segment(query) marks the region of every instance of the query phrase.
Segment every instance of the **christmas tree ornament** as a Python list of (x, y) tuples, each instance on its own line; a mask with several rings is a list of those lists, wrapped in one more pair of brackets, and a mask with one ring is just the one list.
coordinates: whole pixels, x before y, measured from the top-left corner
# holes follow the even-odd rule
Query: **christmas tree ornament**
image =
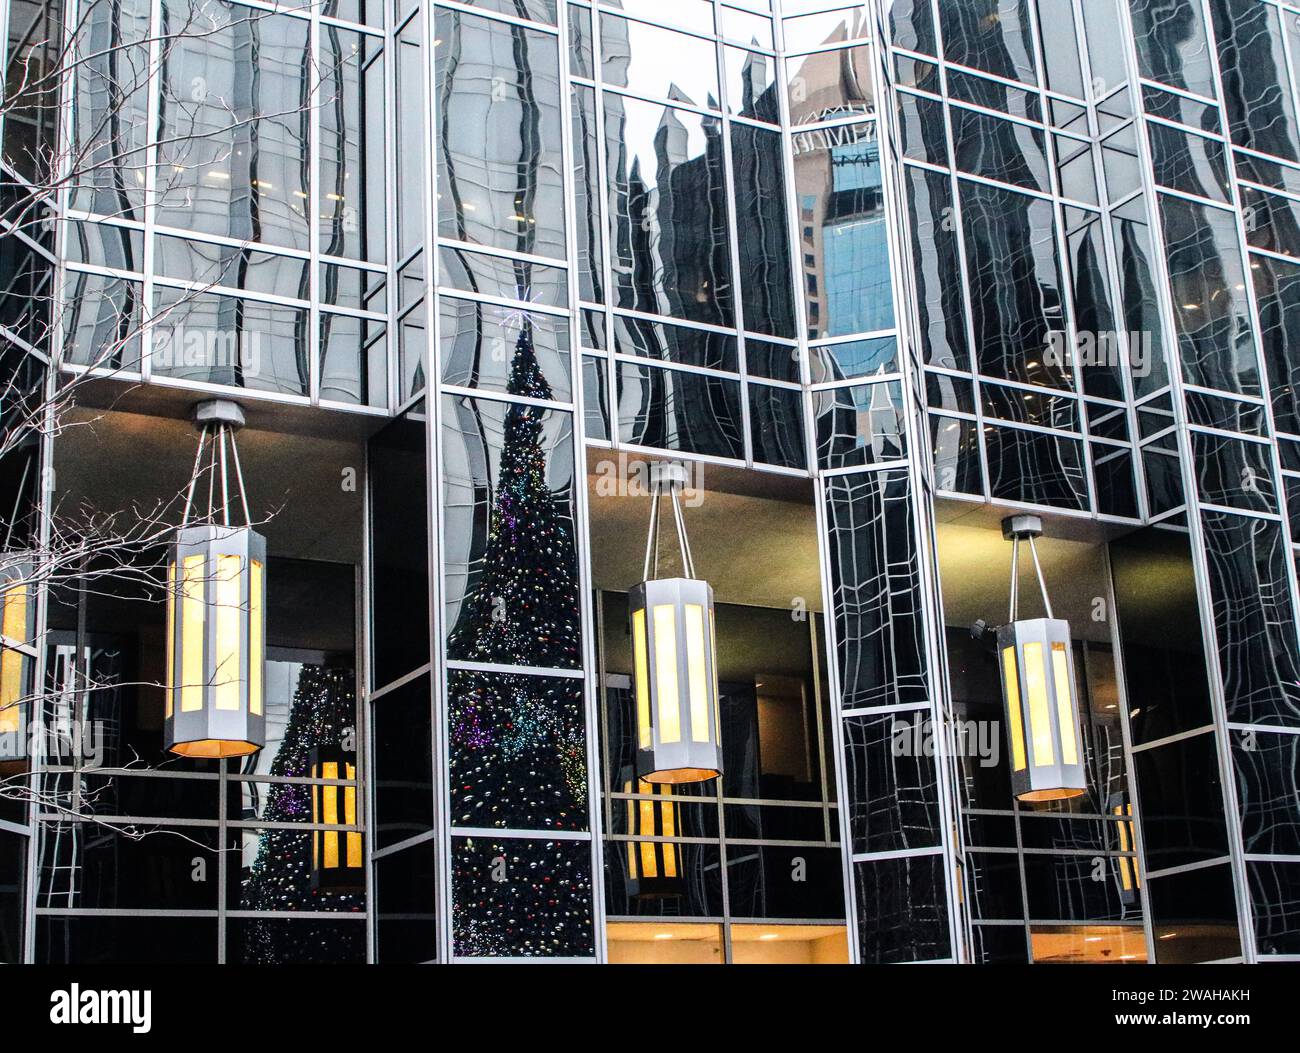
[[(637, 734), (636, 773), (645, 782), (677, 784), (710, 780), (722, 774), (713, 591), (708, 582), (696, 577), (679, 496), (686, 481), (685, 467), (671, 462), (651, 465), (651, 515), (642, 582), (630, 591), (629, 603), (634, 673), (633, 679)], [(680, 549), (684, 577), (658, 578), (660, 498), (668, 491)]]
[[(182, 518), (167, 564), (167, 635), (165, 723), (165, 747), (180, 755), (198, 758), (238, 757), (256, 752), (264, 746), (265, 540), (252, 529), (234, 433), (245, 421), (239, 405), (226, 400), (210, 400), (197, 404), (193, 420), (201, 433)], [(202, 476), (206, 474), (206, 514), (200, 515), (194, 499)], [(232, 523), (231, 484), (236, 488), (244, 525)]]
[[(1054, 801), (1084, 794), (1087, 787), (1079, 725), (1079, 711), (1069, 622), (1054, 617), (1034, 539), (1042, 534), (1042, 520), (1036, 515), (1015, 515), (1003, 520), (1003, 537), (1013, 542), (1009, 622), (997, 629), (997, 648), (1011, 751), (1013, 792), (1017, 799), (1028, 802)], [(1042, 597), (1046, 618), (1018, 619), (1019, 548), (1022, 542), (1028, 542)]]

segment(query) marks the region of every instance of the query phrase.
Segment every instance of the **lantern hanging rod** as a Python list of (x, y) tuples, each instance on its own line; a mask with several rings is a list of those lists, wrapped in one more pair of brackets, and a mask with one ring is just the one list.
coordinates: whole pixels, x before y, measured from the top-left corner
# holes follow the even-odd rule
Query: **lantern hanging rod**
[(1012, 541), (1012, 559), (1009, 621), (1014, 622), (1017, 617), (1019, 598), (1019, 549), (1021, 541), (1027, 541), (1030, 551), (1046, 614), (1050, 620), (1054, 617), (1044, 575), (1036, 548), (1035, 539), (1043, 534), (1042, 520), (1038, 515), (1023, 514), (1008, 517), (1002, 522), (1003, 537)]
[[(234, 433), (246, 422), (243, 411), (237, 403), (222, 399), (214, 399), (195, 404), (193, 420), (200, 437), (186, 496), (181, 526), (189, 525), (195, 507), (194, 498), (200, 474), (205, 470), (208, 477), (208, 488), (206, 522), (216, 523), (219, 515), (222, 526), (230, 526), (232, 474), (244, 518), (244, 526), (252, 526)], [(204, 469), (205, 451), (208, 463)]]
[(651, 486), (651, 506), (649, 532), (647, 540), (642, 580), (648, 580), (657, 576), (659, 559), (660, 508), (663, 491), (668, 489), (685, 577), (695, 578), (693, 559), (686, 531), (683, 513), (678, 495), (686, 482), (687, 474), (684, 466), (670, 462), (656, 462), (650, 466)]

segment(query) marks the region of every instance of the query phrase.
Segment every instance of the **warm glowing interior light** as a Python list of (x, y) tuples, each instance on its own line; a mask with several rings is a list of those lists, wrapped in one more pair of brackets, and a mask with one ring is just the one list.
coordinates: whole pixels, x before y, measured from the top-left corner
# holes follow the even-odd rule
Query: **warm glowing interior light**
[(709, 700), (705, 646), (703, 607), (698, 604), (685, 604), (684, 609), (690, 707), (691, 739), (696, 742), (709, 742)]
[(263, 590), (263, 566), (260, 560), (252, 560), (250, 566), (249, 625), (249, 707), (252, 714), (261, 715), (263, 711), (264, 629), (262, 604)]
[(659, 736), (660, 743), (673, 743), (681, 741), (682, 732), (679, 694), (678, 689), (678, 666), (676, 640), (675, 610), (672, 604), (655, 605), (653, 613), (655, 652), (655, 667)]
[(1026, 769), (1026, 755), (1017, 666), (1016, 651), (1015, 647), (1005, 647), (1002, 652), (1011, 734), (1014, 770), (1019, 771)]
[(1033, 641), (1023, 644), (1023, 657), (1025, 676), (1025, 691), (1029, 705), (1030, 733), (1033, 755), (1034, 767), (1049, 766), (1055, 762), (1047, 697), (1047, 684), (1045, 663), (1042, 642)]
[(177, 597), (176, 589), (177, 575), (177, 567), (175, 561), (169, 561), (167, 573), (167, 602), (166, 611), (167, 625), (165, 699), (165, 717), (170, 718), (173, 714), (173, 693), (176, 685), (175, 674), (175, 625)]
[(195, 712), (203, 708), (204, 673), (203, 668), (205, 625), (204, 580), (205, 558), (201, 555), (184, 556), (182, 567), (182, 611), (181, 620), (182, 642), (181, 667), (181, 712)]
[(652, 746), (652, 740), (648, 672), (647, 636), (646, 631), (646, 613), (643, 608), (633, 613), (633, 644), (635, 668), (634, 672), (639, 748), (649, 750)]
[(216, 631), (214, 673), (215, 685), (215, 708), (219, 710), (238, 710), (240, 706), (240, 662), (241, 658), (240, 631), (242, 560), (238, 555), (222, 554), (217, 556), (216, 587)]
[(1061, 642), (1053, 642), (1052, 647), (1052, 658), (1058, 720), (1060, 725), (1062, 760), (1064, 764), (1078, 764), (1077, 739), (1072, 703), (1072, 687), (1069, 669), (1069, 660), (1065, 645)]
[[(18, 704), (24, 693), (22, 674), (24, 654), (6, 645), (0, 658), (0, 733), (11, 733), (19, 731), (21, 726), (21, 715)], [(12, 585), (3, 599), (3, 620), (0, 629), (9, 641), (26, 644), (28, 599), (27, 584)]]

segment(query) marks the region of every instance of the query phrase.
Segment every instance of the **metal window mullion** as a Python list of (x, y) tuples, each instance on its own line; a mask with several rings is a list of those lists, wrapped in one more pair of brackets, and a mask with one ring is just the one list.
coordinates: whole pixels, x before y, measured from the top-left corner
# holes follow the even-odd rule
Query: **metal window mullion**
[[(1197, 508), (1198, 483), (1187, 424), (1181, 357), (1167, 262), (1163, 251), (1154, 251), (1151, 257), (1157, 277), (1156, 296), (1166, 328), (1171, 337), (1172, 365), (1169, 376), (1175, 422), (1180, 425), (1175, 434), (1179, 449), (1179, 464), (1188, 512), (1185, 518), (1188, 531), (1212, 712), (1214, 721), (1222, 800), (1226, 819), (1231, 828), (1229, 848), (1243, 958), (1251, 962), (1254, 957), (1254, 923), (1247, 888), (1233, 770), (1225, 722), (1226, 702), (1209, 579), (1203, 527)], [(1167, 244), (1145, 126), (1136, 137), (1141, 182), (1149, 197), (1152, 232), (1162, 250)], [(1128, 29), (1124, 54), (1130, 82), (1135, 79), (1137, 62), (1130, 21), (1124, 16)], [(1198, 4), (1205, 26), (1216, 83), (1220, 84), (1216, 47), (1203, 5)]]

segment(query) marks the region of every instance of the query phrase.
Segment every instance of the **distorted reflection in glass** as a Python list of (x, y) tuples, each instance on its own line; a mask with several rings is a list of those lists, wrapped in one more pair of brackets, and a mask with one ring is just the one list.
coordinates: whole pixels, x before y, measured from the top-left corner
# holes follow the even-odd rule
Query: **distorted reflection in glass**
[(807, 327), (810, 337), (827, 337), (892, 328), (894, 317), (890, 264), (878, 144), (874, 121), (866, 123), (795, 133), (793, 143), (794, 167), (807, 307)]
[(610, 94), (605, 95), (605, 128), (609, 186), (610, 253), (619, 306), (729, 327), (734, 324), (725, 180), (720, 120), (688, 111)]
[(439, 9), (436, 17), (435, 87), (438, 105), (439, 229), (440, 236), (559, 259), (566, 258), (564, 234), (564, 166), (561, 149), (562, 121), (559, 97), (559, 59), (556, 38), (550, 34), (461, 12)]
[(308, 249), (308, 146), (310, 118), (308, 41), (310, 22), (286, 15), (275, 15), (218, 0), (167, 0), (162, 9), (162, 32), (174, 35), (163, 56), (157, 178), (158, 222), (186, 229), (299, 249)]

